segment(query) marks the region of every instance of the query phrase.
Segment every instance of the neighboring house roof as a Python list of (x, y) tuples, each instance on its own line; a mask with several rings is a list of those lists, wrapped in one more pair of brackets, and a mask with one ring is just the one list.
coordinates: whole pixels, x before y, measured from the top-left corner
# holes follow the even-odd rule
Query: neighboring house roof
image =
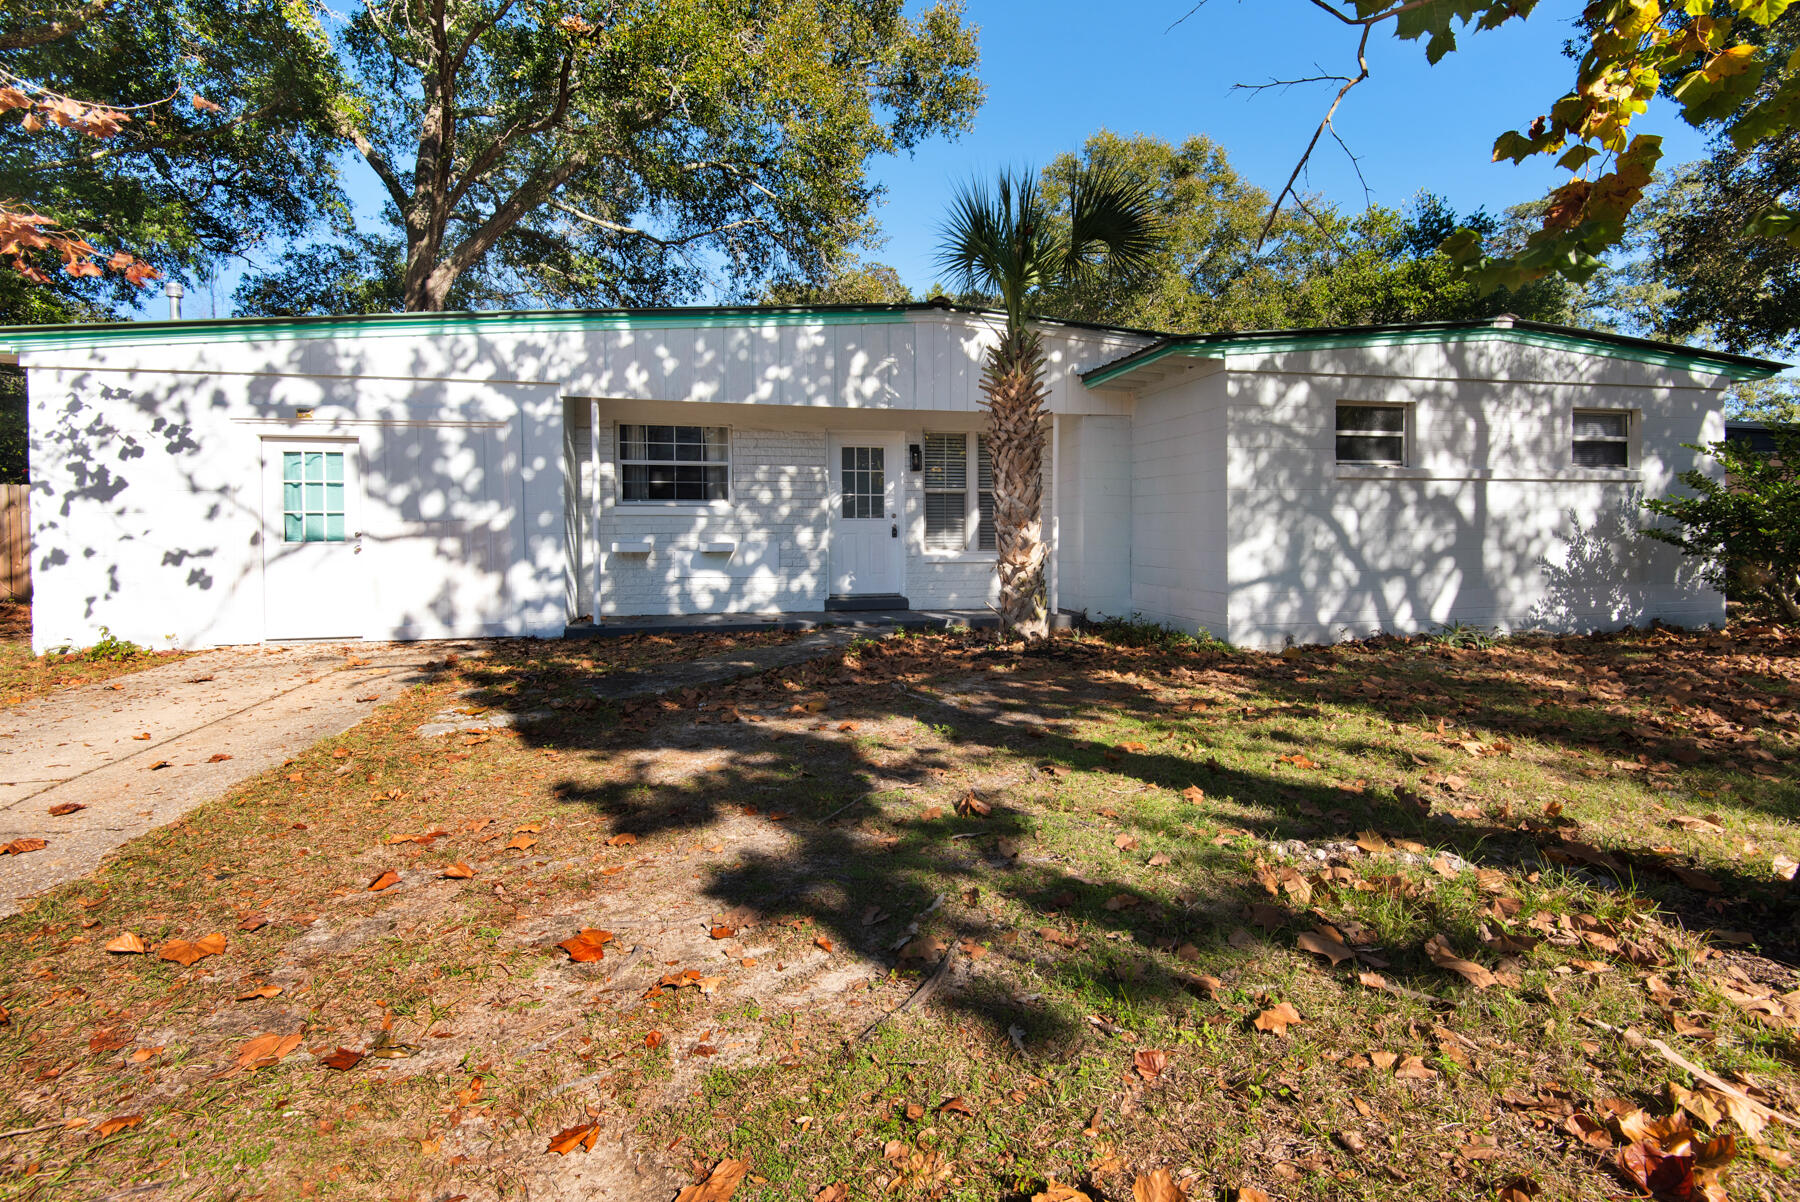
[[(917, 313), (946, 312), (1003, 317), (999, 311), (956, 305), (942, 299), (910, 303), (776, 306), (740, 305), (599, 309), (417, 312), (307, 317), (249, 317), (54, 325), (0, 326), (0, 352), (15, 355), (24, 351), (201, 340), (215, 342), (402, 335), (552, 333), (667, 327), (720, 327), (902, 323)], [(1042, 319), (1039, 324), (1160, 338), (1163, 332), (1056, 319)]]
[(1155, 343), (1083, 373), (1082, 380), (1090, 388), (1113, 384), (1166, 358), (1217, 359), (1228, 356), (1416, 344), (1497, 340), (1548, 348), (1600, 354), (1654, 364), (1714, 371), (1736, 380), (1773, 377), (1790, 366), (1780, 362), (1603, 332), (1536, 322), (1504, 315), (1486, 319), (1166, 336)]
[(1746, 443), (1752, 451), (1770, 453), (1775, 452), (1777, 435), (1783, 433), (1800, 437), (1800, 424), (1771, 424), (1758, 421), (1736, 420), (1726, 422), (1726, 442)]

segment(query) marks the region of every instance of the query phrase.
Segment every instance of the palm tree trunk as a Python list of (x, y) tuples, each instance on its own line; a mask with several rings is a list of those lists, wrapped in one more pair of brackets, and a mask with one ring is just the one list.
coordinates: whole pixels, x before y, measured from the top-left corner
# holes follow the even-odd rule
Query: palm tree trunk
[(1009, 329), (990, 353), (981, 384), (989, 414), (988, 444), (993, 473), (995, 527), (999, 592), (998, 609), (1003, 629), (1034, 643), (1048, 635), (1044, 568), (1047, 550), (1043, 535), (1041, 507), (1044, 437), (1041, 421), (1045, 414), (1044, 364), (1037, 334), (1026, 328)]

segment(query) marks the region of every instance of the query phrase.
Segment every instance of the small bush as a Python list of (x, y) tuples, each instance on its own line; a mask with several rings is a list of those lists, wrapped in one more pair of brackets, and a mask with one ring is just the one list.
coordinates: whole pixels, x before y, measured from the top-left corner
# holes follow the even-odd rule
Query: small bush
[(1465, 649), (1487, 649), (1496, 645), (1497, 637), (1496, 633), (1476, 624), (1457, 622), (1439, 625), (1437, 630), (1424, 636), (1426, 643)]
[(100, 638), (91, 646), (79, 652), (79, 658), (88, 662), (124, 662), (150, 654), (150, 650), (131, 641), (117, 637), (103, 625), (100, 629)]
[(1087, 632), (1103, 640), (1123, 647), (1177, 651), (1222, 650), (1228, 646), (1204, 630), (1196, 634), (1146, 620), (1136, 613), (1130, 619), (1112, 618), (1088, 624)]

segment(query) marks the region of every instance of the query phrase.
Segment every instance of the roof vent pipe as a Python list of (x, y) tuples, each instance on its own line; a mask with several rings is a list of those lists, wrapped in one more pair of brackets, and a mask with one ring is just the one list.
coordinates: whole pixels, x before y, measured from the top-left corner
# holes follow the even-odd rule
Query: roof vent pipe
[(169, 320), (178, 321), (182, 319), (181, 304), (184, 293), (183, 284), (171, 279), (165, 286), (165, 291), (169, 304)]

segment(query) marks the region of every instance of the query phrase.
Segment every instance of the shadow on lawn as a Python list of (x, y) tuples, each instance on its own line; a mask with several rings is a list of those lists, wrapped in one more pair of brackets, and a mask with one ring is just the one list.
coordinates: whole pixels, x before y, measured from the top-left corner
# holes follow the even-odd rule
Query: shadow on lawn
[[(527, 724), (520, 733), (536, 745), (609, 756), (663, 748), (722, 753), (722, 768), (676, 786), (640, 770), (597, 787), (565, 780), (560, 798), (607, 814), (615, 830), (641, 835), (703, 828), (732, 810), (782, 818), (789, 845), (780, 855), (749, 854), (704, 884), (721, 909), (747, 905), (769, 920), (806, 918), (837, 945), (891, 963), (898, 931), (942, 892), (945, 906), (930, 929), (992, 943), (992, 956), (1025, 960), (1051, 949), (1036, 930), (1081, 931), (1081, 947), (1039, 961), (1045, 970), (1080, 990), (1101, 989), (1142, 1002), (1186, 996), (1197, 983), (1161, 953), (1192, 943), (1205, 970), (1222, 975), (1248, 955), (1226, 941), (1254, 902), (1271, 938), (1287, 943), (1315, 920), (1307, 914), (1271, 910), (1246, 861), (1264, 848), (1239, 837), (1218, 842), (1186, 821), (1121, 801), (1110, 821), (1088, 810), (1070, 817), (1106, 832), (1134, 833), (1174, 858), (1155, 892), (1110, 874), (1083, 875), (1032, 848), (1033, 822), (1009, 797), (1055, 806), (1059, 770), (1101, 770), (1119, 779), (1118, 795), (1200, 786), (1210, 798), (1252, 802), (1274, 811), (1272, 820), (1229, 819), (1258, 840), (1338, 841), (1368, 827), (1454, 852), (1470, 862), (1508, 867), (1549, 859), (1562, 839), (1549, 821), (1509, 827), (1424, 812), (1379, 782), (1362, 790), (1222, 766), (1204, 752), (1121, 751), (1065, 736), (1038, 724), (1111, 715), (1131, 718), (1191, 742), (1197, 733), (1142, 690), (1096, 680), (1111, 664), (1104, 647), (1080, 642), (1023, 657), (961, 650), (933, 667), (969, 693), (955, 706), (908, 687), (884, 670), (885, 643), (862, 651), (856, 667), (811, 666), (774, 675), (804, 681), (805, 696), (830, 695), (829, 720), (798, 734), (733, 720), (736, 712), (780, 712), (796, 697), (759, 680), (591, 717)], [(1442, 716), (1465, 726), (1559, 740), (1525, 684), (1499, 681), (1476, 696), (1453, 693), (1360, 696), (1312, 674), (1325, 665), (1203, 653), (1134, 659), (1128, 666), (1142, 677), (1220, 666), (1276, 703), (1271, 717), (1296, 717), (1324, 701), (1412, 724)], [(899, 716), (938, 728), (946, 745), (1007, 752), (982, 789), (990, 815), (903, 819), (893, 830), (873, 822), (876, 778), (887, 792), (935, 785), (963, 767), (947, 747), (920, 746), (901, 762), (880, 764), (846, 722), (865, 724)], [(1750, 929), (1772, 958), (1800, 963), (1800, 930), (1790, 896), (1762, 878), (1714, 869), (1724, 901), (1711, 901), (1672, 882), (1654, 889), (1661, 903), (1689, 926)], [(1070, 1038), (1078, 1019), (1053, 1017), (992, 984), (938, 995), (1003, 1038), (1013, 1024), (1055, 1044)], [(1418, 946), (1380, 948), (1388, 979), (1425, 994), (1456, 988)], [(1475, 918), (1438, 912), (1430, 895), (1411, 902), (1426, 929), (1444, 931), (1465, 952), (1477, 948)], [(994, 928), (971, 889), (1006, 896), (1032, 916), (1014, 940)], [(1569, 734), (1583, 746), (1625, 736), (1601, 724)], [(1631, 856), (1629, 870), (1662, 870), (1659, 859)], [(890, 916), (865, 926), (872, 904)], [(1006, 841), (1017, 840), (1025, 853), (1011, 860)]]

